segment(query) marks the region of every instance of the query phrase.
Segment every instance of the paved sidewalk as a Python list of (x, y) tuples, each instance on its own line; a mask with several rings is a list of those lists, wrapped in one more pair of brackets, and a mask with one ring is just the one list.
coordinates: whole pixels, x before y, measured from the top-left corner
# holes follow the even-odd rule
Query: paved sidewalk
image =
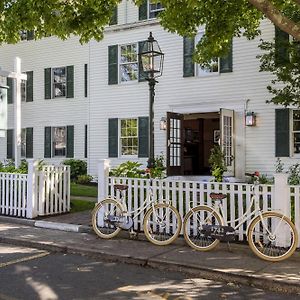
[[(256, 258), (248, 246), (244, 245), (233, 244), (231, 253), (224, 244), (219, 245), (215, 250), (208, 252), (198, 252), (185, 245), (181, 239), (176, 244), (163, 247), (153, 245), (147, 241), (131, 240), (124, 238), (117, 238), (110, 240), (102, 240), (93, 233), (71, 232), (34, 227), (35, 221), (17, 219), (0, 217), (0, 242), (33, 247), (53, 251), (73, 253), (95, 257), (101, 260), (105, 260), (135, 264), (161, 269), (180, 271), (203, 278), (246, 284), (275, 291), (300, 294), (300, 253), (298, 252), (285, 262), (271, 263)], [(121, 236), (129, 236), (126, 232)], [(19, 224), (15, 221), (19, 220)]]

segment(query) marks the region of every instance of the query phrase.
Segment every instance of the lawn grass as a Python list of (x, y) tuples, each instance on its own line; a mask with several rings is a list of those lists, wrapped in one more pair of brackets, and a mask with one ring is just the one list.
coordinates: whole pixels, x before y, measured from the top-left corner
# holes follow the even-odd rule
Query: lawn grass
[(95, 202), (87, 201), (83, 200), (71, 199), (71, 208), (70, 212), (72, 213), (77, 212), (89, 210), (92, 210), (95, 206)]
[(97, 197), (98, 192), (97, 187), (96, 185), (83, 185), (75, 183), (71, 183), (71, 192), (70, 190), (71, 196), (76, 196)]

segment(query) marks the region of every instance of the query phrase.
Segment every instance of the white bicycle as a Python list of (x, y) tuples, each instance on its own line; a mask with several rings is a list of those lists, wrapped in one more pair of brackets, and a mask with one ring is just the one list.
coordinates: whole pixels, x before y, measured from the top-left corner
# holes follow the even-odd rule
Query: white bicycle
[(258, 194), (259, 183), (258, 178), (258, 174), (245, 174), (254, 177), (254, 183), (252, 187), (253, 194), (249, 208), (241, 217), (234, 220), (235, 227), (229, 226), (229, 221), (224, 220), (224, 209), (222, 201), (227, 195), (220, 193), (211, 193), (210, 197), (215, 201), (212, 207), (204, 205), (197, 206), (191, 209), (186, 215), (184, 219), (184, 236), (186, 241), (192, 248), (202, 251), (209, 251), (216, 247), (220, 241), (231, 241), (235, 240), (236, 231), (245, 221), (252, 219), (246, 231), (248, 242), (251, 249), (258, 257), (265, 260), (275, 262), (284, 260), (291, 256), (294, 252), (298, 244), (298, 235), (295, 226), (287, 216), (275, 211), (262, 211), (260, 207), (260, 202)]
[(152, 179), (149, 179), (149, 184), (146, 198), (142, 206), (132, 211), (128, 211), (125, 199), (125, 193), (128, 188), (128, 185), (115, 184), (113, 189), (121, 191), (121, 199), (119, 200), (113, 197), (109, 197), (103, 200), (96, 205), (92, 213), (92, 223), (95, 233), (102, 238), (107, 239), (115, 237), (122, 229), (129, 230), (134, 234), (133, 227), (133, 220), (137, 218), (143, 211), (147, 210), (143, 219), (143, 229), (146, 236), (149, 241), (156, 245), (167, 245), (173, 242), (178, 236), (181, 230), (182, 222), (180, 215), (176, 208), (166, 201), (155, 201), (152, 186)]

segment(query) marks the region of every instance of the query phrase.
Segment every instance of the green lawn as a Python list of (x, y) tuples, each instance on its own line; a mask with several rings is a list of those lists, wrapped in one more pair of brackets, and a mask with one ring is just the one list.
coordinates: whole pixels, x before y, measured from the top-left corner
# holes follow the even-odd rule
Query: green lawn
[(83, 200), (71, 199), (71, 208), (70, 212), (72, 213), (77, 212), (89, 210), (92, 210), (95, 206), (95, 202), (92, 202)]
[(97, 192), (98, 194), (97, 187), (98, 186), (84, 185), (74, 183), (71, 183), (71, 196), (76, 196), (97, 197)]

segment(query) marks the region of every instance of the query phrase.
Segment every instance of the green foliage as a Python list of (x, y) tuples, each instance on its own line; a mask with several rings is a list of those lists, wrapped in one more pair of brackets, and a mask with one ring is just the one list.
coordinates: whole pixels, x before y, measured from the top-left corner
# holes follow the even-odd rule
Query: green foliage
[(284, 165), (279, 157), (278, 157), (276, 161), (275, 170), (276, 173), (282, 173), (284, 169)]
[(110, 170), (110, 176), (117, 177), (139, 178), (142, 178), (143, 176), (143, 171), (145, 171), (139, 168), (143, 165), (142, 164), (137, 162), (128, 161), (123, 163), (122, 163), (117, 167)]
[(225, 157), (219, 145), (215, 145), (211, 150), (211, 153), (209, 158), (209, 162), (211, 169), (211, 173), (213, 177), (214, 175), (214, 181), (218, 182), (222, 182), (223, 180), (223, 175), (227, 170), (227, 168), (225, 164)]
[(86, 175), (87, 173), (87, 165), (86, 161), (73, 159), (67, 159), (69, 160), (64, 160), (63, 163), (65, 165), (69, 165), (71, 170), (70, 171), (71, 174), (70, 175), (72, 181), (76, 181), (79, 175)]
[(9, 173), (14, 173), (27, 174), (28, 172), (28, 164), (26, 160), (21, 160), (21, 162), (19, 168), (15, 168), (14, 161), (15, 160), (8, 160), (4, 163), (0, 162), (0, 172)]
[(289, 176), (288, 179), (288, 183), (291, 185), (299, 185), (300, 183), (300, 165), (299, 163), (295, 163), (297, 164), (290, 166), (288, 172)]
[[(258, 178), (259, 185), (260, 184), (273, 184), (274, 182), (274, 178), (271, 178), (264, 174), (260, 174)], [(252, 183), (253, 184), (255, 180), (254, 176), (253, 178), (252, 176), (249, 181), (249, 183)]]
[(93, 179), (93, 177), (89, 175), (85, 174), (86, 175), (79, 175), (77, 178), (77, 183), (80, 184), (89, 184)]
[(151, 178), (157, 178), (161, 179), (165, 177), (166, 177), (166, 170), (165, 163), (165, 159), (162, 153), (161, 155), (157, 156), (154, 161), (154, 166), (151, 170), (150, 168), (150, 174)]

